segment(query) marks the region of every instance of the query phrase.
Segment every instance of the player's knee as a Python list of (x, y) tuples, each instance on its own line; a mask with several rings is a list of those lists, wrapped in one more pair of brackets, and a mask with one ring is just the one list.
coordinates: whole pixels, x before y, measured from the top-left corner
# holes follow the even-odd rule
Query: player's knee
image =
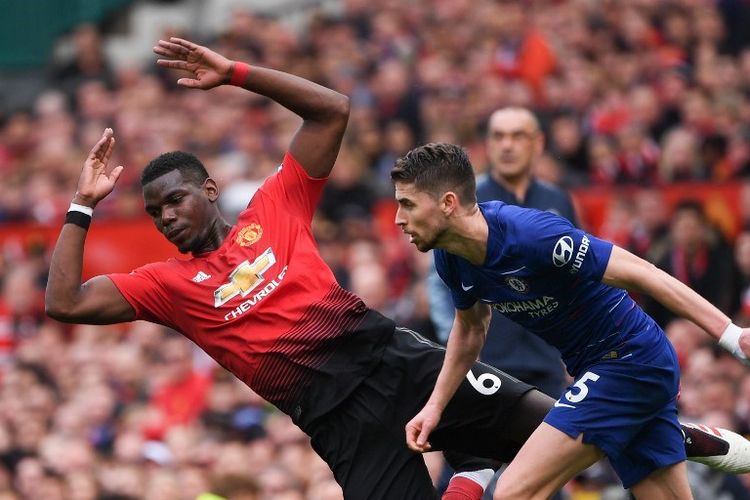
[(684, 461), (679, 463), (664, 467), (653, 472), (649, 476), (632, 486), (631, 491), (636, 499), (645, 499), (658, 498), (668, 500), (690, 500), (693, 498), (688, 479), (686, 465)]

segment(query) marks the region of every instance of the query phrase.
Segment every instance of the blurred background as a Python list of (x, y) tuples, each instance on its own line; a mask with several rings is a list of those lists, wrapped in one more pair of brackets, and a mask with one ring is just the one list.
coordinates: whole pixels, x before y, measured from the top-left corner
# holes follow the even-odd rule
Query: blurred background
[[(535, 176), (571, 191), (582, 227), (667, 269), (746, 327), (750, 322), (750, 7), (748, 0), (412, 0), (81, 0), (73, 1), (4, 2), (0, 25), (0, 342), (0, 500), (194, 499), (206, 491), (231, 500), (334, 500), (342, 496), (326, 465), (313, 453), (303, 433), (175, 332), (144, 322), (102, 327), (61, 325), (43, 316), (43, 296), (50, 253), (73, 193), (84, 157), (106, 126), (114, 127), (118, 145), (110, 163), (127, 167), (114, 193), (98, 206), (87, 243), (85, 276), (125, 270), (176, 254), (144, 217), (137, 175), (152, 157), (175, 148), (197, 153), (223, 189), (220, 205), (233, 218), (278, 164), (299, 121), (291, 113), (265, 99), (232, 87), (203, 92), (176, 88), (177, 75), (156, 67), (151, 48), (159, 38), (176, 35), (195, 40), (231, 58), (296, 73), (351, 96), (352, 113), (345, 141), (313, 226), (322, 252), (342, 285), (400, 324), (434, 337), (424, 283), (431, 259), (414, 251), (392, 222), (395, 210), (388, 173), (396, 157), (430, 140), (463, 144), (480, 174), (486, 169), (485, 131), (488, 115), (502, 106), (527, 106), (538, 116), (546, 137), (545, 155), (535, 164)], [(678, 352), (683, 372), (680, 418), (750, 433), (750, 374), (696, 327), (643, 300), (643, 305), (664, 327)], [(724, 476), (692, 463), (689, 471), (696, 499), (750, 499), (750, 477)], [(602, 463), (567, 485), (565, 496), (575, 500), (628, 498)], [(442, 461), (432, 454), (428, 459), (437, 477)]]

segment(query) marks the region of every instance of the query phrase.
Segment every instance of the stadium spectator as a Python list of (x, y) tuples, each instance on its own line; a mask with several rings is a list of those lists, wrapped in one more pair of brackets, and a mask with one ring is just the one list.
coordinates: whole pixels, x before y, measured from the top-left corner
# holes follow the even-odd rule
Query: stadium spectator
[[(672, 217), (670, 233), (670, 245), (660, 260), (654, 263), (660, 268), (692, 288), (727, 314), (732, 314), (735, 301), (733, 296), (735, 273), (731, 251), (721, 233), (708, 221), (700, 203), (686, 199), (677, 206)], [(644, 308), (660, 325), (665, 326), (676, 315), (651, 299), (645, 299)]]

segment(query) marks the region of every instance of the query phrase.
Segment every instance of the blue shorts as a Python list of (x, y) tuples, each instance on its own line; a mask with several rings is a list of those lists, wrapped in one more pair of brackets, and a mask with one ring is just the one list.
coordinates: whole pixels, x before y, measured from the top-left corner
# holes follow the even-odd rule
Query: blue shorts
[(661, 330), (653, 323), (649, 330), (633, 337), (595, 363), (584, 369), (566, 390), (545, 418), (545, 422), (575, 439), (583, 433), (583, 443), (595, 445), (605, 453), (626, 488), (630, 488), (658, 469), (686, 460), (683, 437), (677, 417), (676, 401), (679, 390), (679, 369), (675, 351)]

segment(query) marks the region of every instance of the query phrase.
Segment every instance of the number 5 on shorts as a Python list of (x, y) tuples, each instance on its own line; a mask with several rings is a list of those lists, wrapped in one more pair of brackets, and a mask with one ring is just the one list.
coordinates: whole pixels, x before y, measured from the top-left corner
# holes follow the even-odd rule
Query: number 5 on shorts
[(583, 400), (587, 396), (589, 389), (586, 384), (587, 381), (595, 382), (601, 377), (593, 372), (586, 372), (582, 377), (573, 384), (573, 387), (578, 389), (578, 392), (574, 394), (572, 390), (566, 391), (565, 398), (572, 403), (577, 403)]

